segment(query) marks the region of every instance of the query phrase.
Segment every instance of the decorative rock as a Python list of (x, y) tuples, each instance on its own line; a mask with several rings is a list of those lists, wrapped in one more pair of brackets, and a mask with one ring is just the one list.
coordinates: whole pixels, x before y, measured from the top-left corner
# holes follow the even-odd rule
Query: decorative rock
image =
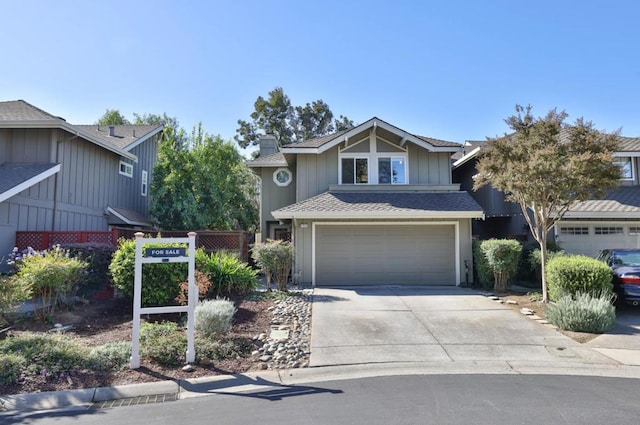
[(498, 297), (494, 295), (491, 295), (487, 297), (491, 300), (495, 300), (495, 301), (499, 300), (499, 297)]
[(534, 313), (531, 309), (522, 307), (520, 311), (522, 314), (527, 315), (529, 316), (534, 314)]
[(194, 371), (194, 367), (191, 364), (187, 364), (181, 369), (186, 372), (190, 372)]
[(518, 302), (514, 300), (506, 300), (506, 304), (513, 305), (518, 305)]
[(271, 355), (265, 355), (261, 357), (260, 356), (260, 361), (265, 362), (271, 361), (272, 357)]

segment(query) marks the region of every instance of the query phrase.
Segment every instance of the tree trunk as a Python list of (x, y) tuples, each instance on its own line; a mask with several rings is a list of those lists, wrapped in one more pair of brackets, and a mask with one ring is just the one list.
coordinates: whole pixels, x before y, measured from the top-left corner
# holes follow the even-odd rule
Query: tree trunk
[(541, 264), (542, 280), (541, 278), (542, 286), (542, 302), (547, 304), (548, 300), (548, 295), (546, 279), (546, 275), (545, 271), (547, 258), (547, 233), (543, 230), (541, 233), (539, 241), (540, 245), (541, 253)]

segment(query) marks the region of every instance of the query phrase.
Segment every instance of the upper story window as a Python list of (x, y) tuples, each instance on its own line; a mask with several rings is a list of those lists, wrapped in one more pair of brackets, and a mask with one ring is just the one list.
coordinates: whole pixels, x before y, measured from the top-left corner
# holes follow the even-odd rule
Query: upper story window
[(623, 180), (634, 180), (634, 169), (633, 162), (631, 157), (615, 157), (615, 163), (620, 167)]
[(339, 184), (408, 184), (407, 148), (398, 146), (378, 137), (373, 140), (366, 138), (343, 149), (339, 155)]
[(369, 160), (366, 158), (341, 158), (341, 175), (342, 173), (341, 184), (368, 184), (369, 180), (368, 176), (369, 170)]
[(406, 184), (406, 158), (402, 157), (378, 157), (378, 184)]
[(120, 160), (119, 165), (119, 174), (123, 175), (127, 177), (132, 178), (133, 176), (133, 165), (129, 163)]
[(286, 168), (279, 168), (274, 171), (273, 176), (273, 180), (276, 185), (282, 187), (287, 186), (291, 183), (293, 178), (292, 174), (290, 170)]
[(143, 170), (141, 173), (141, 195), (146, 197), (147, 196), (148, 188), (148, 175), (147, 171)]

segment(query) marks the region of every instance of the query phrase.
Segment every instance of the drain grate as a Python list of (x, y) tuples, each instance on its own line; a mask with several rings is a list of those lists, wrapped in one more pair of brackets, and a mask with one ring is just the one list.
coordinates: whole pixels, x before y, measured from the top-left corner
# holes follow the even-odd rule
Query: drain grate
[(160, 403), (174, 401), (178, 400), (178, 393), (166, 393), (168, 394), (163, 394), (133, 397), (129, 398), (110, 400), (103, 401), (94, 403), (90, 408), (98, 409), (118, 407), (138, 405)]

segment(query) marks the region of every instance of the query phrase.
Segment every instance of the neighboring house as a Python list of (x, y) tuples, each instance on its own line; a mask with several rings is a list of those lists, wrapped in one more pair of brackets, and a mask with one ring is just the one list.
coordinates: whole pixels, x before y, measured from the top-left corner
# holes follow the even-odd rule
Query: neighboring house
[(22, 100), (0, 102), (0, 258), (12, 249), (16, 231), (73, 231), (108, 230), (111, 225), (143, 227), (150, 225), (148, 214), (150, 200), (148, 194), (157, 155), (157, 144), (163, 126), (119, 126), (73, 125)]
[(519, 204), (505, 201), (504, 193), (495, 189), (490, 185), (485, 185), (477, 191), (473, 191), (474, 177), (476, 170), (477, 156), (481, 149), (486, 145), (487, 141), (466, 141), (461, 152), (454, 154), (453, 158), (452, 178), (454, 183), (460, 184), (462, 190), (469, 192), (474, 199), (480, 204), (485, 214), (485, 220), (473, 220), (472, 227), (474, 237), (483, 240), (493, 238), (512, 238), (520, 240), (527, 240), (529, 233), (529, 229)]
[(411, 134), (377, 118), (373, 118), (352, 129), (278, 148), (274, 138), (262, 138), (261, 143), (261, 157), (248, 163), (261, 178), (261, 225), (262, 239), (291, 237), (295, 247), (295, 271), (300, 273), (300, 282), (316, 285), (415, 284), (456, 285), (464, 281), (467, 270), (464, 264), (472, 265), (471, 234), (471, 219), (484, 217), (482, 209), (470, 195), (451, 181), (451, 155), (461, 149), (459, 144)]
[[(566, 252), (594, 256), (601, 250), (607, 248), (640, 248), (640, 179), (638, 175), (640, 152), (640, 139), (619, 136), (620, 148), (614, 155), (623, 172), (620, 187), (612, 190), (602, 199), (583, 202), (577, 204), (569, 210), (555, 227), (551, 236)], [(474, 233), (483, 239), (493, 237), (510, 237), (529, 234), (528, 227), (518, 204), (504, 202), (504, 194), (488, 185), (473, 193), (472, 189), (478, 152), (483, 148), (485, 142), (466, 142), (465, 153), (453, 163), (453, 181), (460, 183), (462, 188), (469, 191), (483, 208), (487, 217), (485, 222), (474, 222)]]

